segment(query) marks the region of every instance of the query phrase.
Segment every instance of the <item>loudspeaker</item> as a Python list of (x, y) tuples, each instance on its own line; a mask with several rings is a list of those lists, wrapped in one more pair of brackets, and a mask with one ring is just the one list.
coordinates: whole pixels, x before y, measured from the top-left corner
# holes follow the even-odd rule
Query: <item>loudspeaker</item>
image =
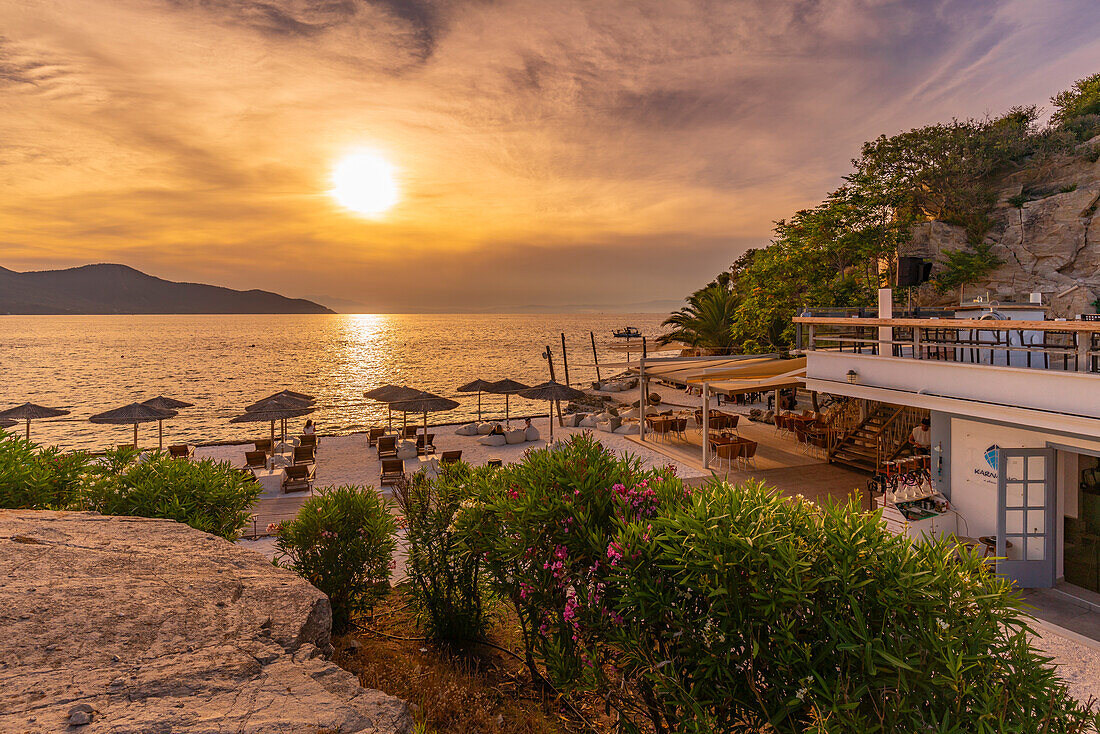
[(897, 287), (907, 287), (918, 286), (929, 280), (931, 272), (932, 262), (926, 262), (920, 257), (898, 256)]

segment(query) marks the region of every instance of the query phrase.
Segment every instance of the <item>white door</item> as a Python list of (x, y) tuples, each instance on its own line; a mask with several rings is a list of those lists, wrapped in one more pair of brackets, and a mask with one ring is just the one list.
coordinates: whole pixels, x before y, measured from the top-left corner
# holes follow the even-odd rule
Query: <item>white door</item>
[(997, 551), (999, 573), (1015, 581), (1023, 588), (1046, 588), (1055, 585), (1055, 518), (1056, 512), (1055, 449), (1003, 449), (998, 450), (998, 518)]

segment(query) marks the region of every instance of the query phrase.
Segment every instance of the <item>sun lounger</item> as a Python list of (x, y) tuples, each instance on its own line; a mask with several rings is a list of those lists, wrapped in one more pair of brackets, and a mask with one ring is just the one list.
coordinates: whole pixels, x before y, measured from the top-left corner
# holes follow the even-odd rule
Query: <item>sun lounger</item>
[(379, 438), (383, 437), (385, 434), (385, 428), (370, 428), (368, 434), (368, 445), (372, 447), (376, 446)]
[(314, 434), (304, 434), (299, 437), (299, 442), (298, 447), (306, 447), (315, 449), (318, 444), (318, 437)]
[(380, 486), (389, 486), (395, 483), (404, 477), (404, 461), (400, 459), (384, 459), (381, 463)]
[(286, 476), (283, 483), (283, 493), (309, 491), (315, 476), (315, 465), (311, 464), (304, 464), (287, 467), (285, 470)]
[(314, 447), (310, 446), (303, 447), (299, 446), (294, 449), (293, 461), (293, 465), (311, 464), (315, 462), (315, 458)]
[(397, 458), (397, 436), (383, 436), (378, 439), (377, 444), (377, 453), (380, 460)]
[(187, 445), (171, 445), (169, 448), (169, 453), (172, 457), (188, 459), (193, 458), (195, 450), (193, 446)]
[(262, 451), (268, 454), (273, 453), (273, 447), (271, 439), (261, 439), (254, 442), (256, 452), (257, 451)]
[(416, 438), (416, 446), (418, 455), (435, 454), (435, 448), (433, 444), (434, 438), (434, 434), (427, 434), (426, 441), (424, 434), (418, 434)]
[(267, 465), (267, 453), (261, 450), (255, 451), (246, 451), (245, 454), (246, 468), (254, 468), (265, 469)]
[(404, 429), (404, 439), (413, 439), (417, 434), (419, 430), (419, 426), (406, 426)]
[(449, 451), (442, 451), (440, 458), (440, 464), (445, 464), (456, 463), (460, 461), (462, 452), (461, 450), (451, 450)]

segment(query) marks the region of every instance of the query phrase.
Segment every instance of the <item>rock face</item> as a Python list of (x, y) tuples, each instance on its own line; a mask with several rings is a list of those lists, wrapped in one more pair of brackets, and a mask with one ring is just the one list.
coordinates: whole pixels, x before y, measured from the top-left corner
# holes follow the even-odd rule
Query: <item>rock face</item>
[(407, 733), (413, 729), (410, 715), (403, 701), (359, 686), (356, 677), (324, 659), (330, 645), (331, 613), (327, 597), (293, 573), (274, 567), (261, 555), (175, 522), (72, 512), (0, 511), (0, 726), (2, 732), (305, 732)]
[[(1005, 177), (1002, 182), (998, 202), (991, 215), (993, 224), (985, 240), (1003, 263), (980, 282), (966, 288), (966, 296), (990, 294), (994, 299), (1002, 301), (1026, 300), (1027, 294), (1037, 291), (1043, 293), (1045, 303), (1051, 306), (1051, 315), (1071, 317), (1079, 313), (1094, 313), (1093, 303), (1100, 295), (1100, 218), (1097, 214), (1100, 197), (1100, 160), (1090, 161), (1085, 153), (1100, 147), (1099, 137), (1080, 146), (1081, 155), (1046, 162), (1042, 168), (1030, 166)], [(937, 221), (922, 224), (914, 229), (912, 242), (899, 253), (932, 259), (937, 272), (943, 251), (966, 248), (966, 235), (961, 227)], [(930, 286), (921, 290), (921, 303), (929, 305), (947, 305), (958, 302), (958, 293), (936, 294)]]

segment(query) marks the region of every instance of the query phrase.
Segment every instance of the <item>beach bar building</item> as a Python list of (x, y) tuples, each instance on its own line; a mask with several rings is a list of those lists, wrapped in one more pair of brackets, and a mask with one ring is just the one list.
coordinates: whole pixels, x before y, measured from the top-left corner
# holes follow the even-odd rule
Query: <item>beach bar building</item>
[(805, 384), (808, 389), (847, 400), (858, 408), (856, 421), (876, 415), (909, 416), (901, 424), (903, 432), (922, 416), (931, 418), (930, 472), (934, 489), (948, 499), (958, 515), (958, 533), (970, 537), (995, 536), (998, 571), (1026, 588), (1058, 587), (1100, 608), (1100, 320), (1048, 320), (1039, 304), (1002, 305), (978, 302), (938, 318), (892, 318), (887, 291), (876, 318), (838, 318), (805, 314), (798, 319), (806, 361)]

